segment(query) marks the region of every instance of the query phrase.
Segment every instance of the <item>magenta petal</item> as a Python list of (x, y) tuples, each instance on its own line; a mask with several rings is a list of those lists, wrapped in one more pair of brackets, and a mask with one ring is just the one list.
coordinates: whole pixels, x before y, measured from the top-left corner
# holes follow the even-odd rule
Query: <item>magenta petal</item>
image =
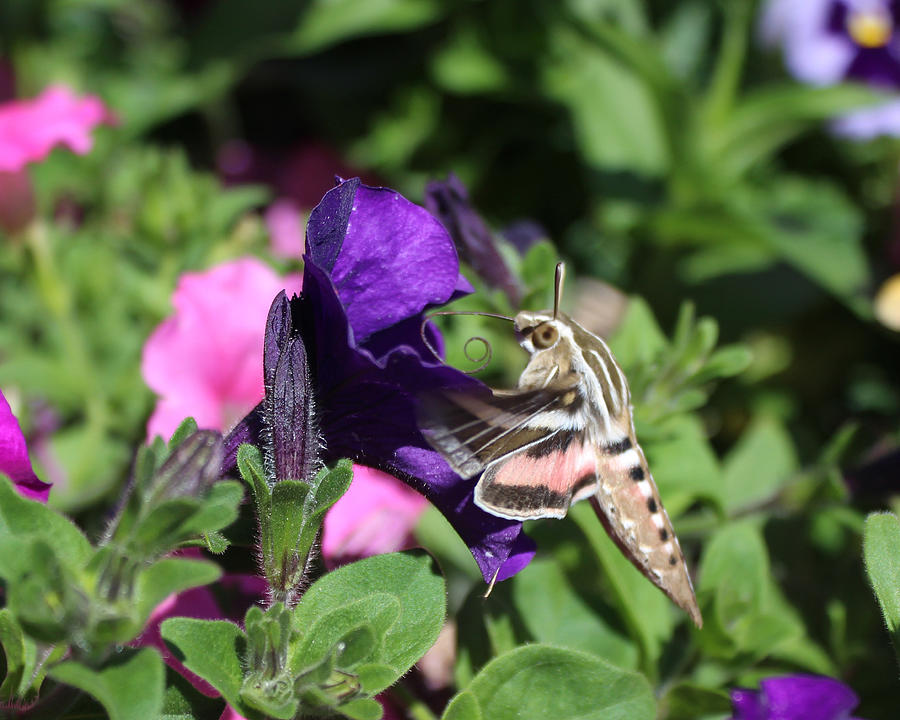
[(0, 472), (8, 476), (20, 494), (26, 497), (43, 502), (47, 501), (51, 485), (38, 479), (33, 471), (29, 458), (26, 443), (17, 420), (4, 396), (0, 390)]
[(307, 231), (308, 253), (314, 262), (329, 273), (345, 309), (357, 342), (362, 343), (371, 335), (420, 312), (428, 306), (447, 303), (457, 289), (467, 291), (468, 284), (460, 280), (458, 260), (453, 242), (441, 223), (423, 208), (412, 203), (393, 190), (364, 186), (354, 179), (344, 182), (329, 192), (311, 214)]
[(300, 281), (297, 276), (281, 277), (256, 258), (243, 258), (222, 264), (203, 272), (182, 275), (173, 297), (175, 312), (156, 329), (145, 344), (142, 362), (142, 373), (146, 382), (162, 398), (148, 425), (148, 435), (169, 436), (185, 417), (193, 416), (201, 428), (225, 430), (256, 405), (263, 398), (263, 340), (266, 319), (273, 297), (284, 288), (299, 289)]
[(760, 683), (761, 691), (765, 698), (769, 717), (788, 720), (848, 720), (850, 712), (858, 705), (858, 698), (852, 690), (840, 681), (829, 677), (804, 675), (790, 675), (785, 677), (768, 678)]
[(761, 703), (760, 693), (757, 691), (742, 689), (738, 689), (731, 692), (731, 698), (734, 710), (733, 720), (767, 720), (765, 709)]
[(851, 720), (850, 713), (858, 704), (858, 696), (842, 682), (829, 677), (797, 674), (770, 678), (761, 681), (759, 691), (740, 689), (731, 692), (734, 711), (733, 720)]
[(353, 559), (400, 550), (405, 547), (420, 516), (427, 506), (427, 501), (400, 481), (386, 473), (360, 465), (355, 465), (350, 488), (329, 511), (326, 517), (322, 542), (322, 552), (328, 558), (342, 558)]
[(92, 145), (91, 130), (99, 124), (113, 122), (114, 118), (99, 99), (94, 96), (77, 97), (69, 88), (60, 85), (48, 87), (41, 95), (33, 99), (11, 101), (0, 105), (0, 171), (18, 171), (30, 162), (41, 160), (57, 145), (65, 145), (79, 155), (89, 151)]

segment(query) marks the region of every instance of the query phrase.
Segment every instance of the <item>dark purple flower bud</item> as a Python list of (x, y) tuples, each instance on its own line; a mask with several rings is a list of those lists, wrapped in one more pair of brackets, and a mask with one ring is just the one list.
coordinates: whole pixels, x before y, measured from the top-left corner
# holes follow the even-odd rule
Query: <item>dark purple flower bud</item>
[[(285, 328), (284, 300), (275, 299), (267, 333), (265, 366), (267, 399), (240, 423), (227, 438), (225, 470), (233, 468), (236, 449), (241, 442), (262, 443), (261, 426), (266, 404), (278, 384), (275, 375), (292, 337), (302, 338), (321, 441), (321, 461), (330, 462), (346, 457), (396, 476), (422, 493), (444, 513), (471, 549), (487, 581), (506, 579), (523, 568), (533, 556), (533, 544), (521, 531), (521, 523), (498, 518), (479, 509), (473, 502), (474, 482), (460, 479), (419, 433), (416, 416), (417, 397), (428, 390), (484, 388), (479, 382), (437, 361), (421, 341), (420, 330), (425, 311), (472, 289), (460, 274), (457, 253), (445, 228), (430, 214), (389, 189), (368, 187), (350, 179), (328, 192), (309, 218), (302, 294), (290, 302), (290, 329)], [(301, 426), (311, 420), (294, 414)], [(309, 440), (298, 435), (292, 442)]]
[(283, 290), (274, 300), (268, 317), (264, 346), (264, 374), (266, 390), (264, 404), (268, 444), (266, 451), (267, 470), (272, 483), (287, 479), (309, 481), (319, 466), (318, 453), (320, 441), (315, 414), (315, 404), (306, 349), (301, 335), (293, 330), (291, 306)]
[(849, 714), (858, 704), (858, 698), (851, 689), (836, 679), (822, 676), (802, 675), (789, 675), (765, 679), (761, 682), (759, 691), (741, 689), (733, 690), (731, 694), (734, 713), (732, 720), (853, 720)]
[(426, 186), (425, 197), (426, 208), (441, 221), (452, 237), (460, 257), (468, 265), (490, 286), (503, 290), (513, 307), (517, 308), (521, 300), (521, 288), (505, 262), (497, 246), (495, 237), (483, 219), (470, 204), (467, 189), (455, 174), (451, 173), (446, 181), (432, 181)]

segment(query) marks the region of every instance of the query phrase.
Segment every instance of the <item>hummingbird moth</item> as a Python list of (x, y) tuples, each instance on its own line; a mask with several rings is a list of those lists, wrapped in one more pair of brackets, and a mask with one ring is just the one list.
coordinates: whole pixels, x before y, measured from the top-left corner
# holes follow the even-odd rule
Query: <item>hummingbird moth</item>
[(572, 503), (589, 498), (601, 524), (626, 557), (652, 582), (689, 614), (699, 628), (702, 619), (682, 552), (639, 443), (636, 439), (627, 380), (604, 341), (558, 310), (565, 267), (557, 265), (554, 309), (540, 312), (520, 311), (513, 321), (518, 342), (531, 355), (515, 389), (484, 394), (449, 393), (423, 398), (420, 427), (426, 439), (462, 478), (477, 477), (473, 502), (486, 512), (507, 519), (563, 518)]

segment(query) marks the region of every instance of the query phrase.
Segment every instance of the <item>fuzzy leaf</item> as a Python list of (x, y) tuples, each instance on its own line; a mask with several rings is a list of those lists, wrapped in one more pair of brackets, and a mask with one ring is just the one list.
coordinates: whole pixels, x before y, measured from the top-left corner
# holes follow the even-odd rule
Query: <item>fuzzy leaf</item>
[(36, 646), (33, 640), (25, 635), (8, 608), (3, 608), (0, 612), (0, 643), (6, 659), (6, 676), (0, 686), (0, 703), (9, 702), (21, 695), (27, 690), (25, 683), (30, 676), (34, 666), (36, 655)]
[(246, 644), (246, 638), (242, 630), (235, 624), (227, 621), (212, 621), (181, 617), (166, 619), (161, 626), (161, 635), (179, 660), (190, 670), (204, 679), (220, 692), (229, 704), (243, 711), (244, 705), (241, 700), (240, 693), (243, 680), (242, 658)]
[(133, 652), (129, 652), (116, 656), (100, 670), (94, 670), (74, 661), (66, 661), (52, 668), (49, 674), (54, 679), (82, 690), (97, 699), (107, 712), (111, 720), (144, 720), (158, 717), (163, 706), (164, 688), (164, 664), (157, 651), (148, 648)]
[(534, 720), (654, 720), (656, 707), (651, 687), (642, 675), (617, 668), (590, 654), (544, 645), (529, 645), (520, 647), (493, 660), (480, 671), (465, 691), (448, 705), (443, 720), (476, 720), (481, 717), (496, 720), (514, 720), (520, 718)]
[(416, 662), (435, 641), (443, 623), (446, 602), (443, 579), (437, 573), (429, 556), (421, 552), (409, 552), (375, 556), (345, 566), (325, 575), (308, 590), (294, 611), (293, 626), (301, 635), (300, 652), (293, 662), (295, 667), (309, 666), (319, 662), (349, 633), (366, 626), (379, 642), (369, 661), (382, 664), (393, 671), (393, 678), (384, 677), (381, 687), (371, 687), (371, 692), (378, 692), (398, 678)]
[(900, 521), (897, 516), (890, 513), (877, 513), (869, 516), (866, 520), (864, 532), (864, 556), (867, 573), (880, 606), (889, 631), (894, 637), (896, 643), (900, 638), (900, 562)]
[[(93, 554), (93, 549), (84, 535), (71, 521), (43, 504), (20, 496), (6, 477), (0, 474), (0, 540), (22, 538), (29, 536), (37, 536), (45, 539), (55, 550), (62, 563), (73, 569), (83, 567)], [(16, 556), (4, 551), (0, 556), (0, 576), (8, 577), (8, 562), (15, 562)]]
[(140, 628), (144, 625), (151, 612), (169, 595), (194, 587), (205, 585), (216, 581), (222, 574), (221, 569), (212, 562), (179, 557), (168, 557), (160, 560), (146, 568), (138, 575), (135, 599), (137, 615)]

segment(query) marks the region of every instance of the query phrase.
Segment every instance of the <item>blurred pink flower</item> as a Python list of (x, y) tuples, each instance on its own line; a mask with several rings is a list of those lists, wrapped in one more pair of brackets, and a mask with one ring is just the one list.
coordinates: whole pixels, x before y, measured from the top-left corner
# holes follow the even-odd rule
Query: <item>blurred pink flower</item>
[(201, 428), (227, 430), (263, 398), (262, 371), (263, 339), (267, 314), (273, 298), (282, 288), (294, 293), (300, 290), (301, 278), (295, 274), (281, 279), (269, 266), (254, 258), (243, 258), (222, 264), (203, 272), (185, 274), (180, 279), (173, 297), (174, 314), (157, 327), (143, 347), (142, 373), (147, 384), (161, 396), (148, 424), (148, 436), (161, 435), (167, 439), (186, 416), (193, 416)]
[(298, 258), (303, 255), (305, 246), (304, 227), (303, 217), (299, 208), (294, 201), (286, 198), (280, 198), (274, 202), (266, 209), (264, 217), (269, 232), (271, 250), (275, 256), (285, 258)]
[(0, 472), (9, 477), (20, 494), (26, 497), (43, 502), (47, 501), (51, 485), (38, 479), (33, 470), (29, 458), (25, 440), (17, 420), (12, 411), (2, 392), (0, 392)]
[(66, 86), (56, 85), (46, 88), (38, 97), (28, 100), (15, 100), (0, 104), (0, 172), (16, 172), (30, 162), (43, 160), (55, 146), (62, 144), (79, 154), (87, 153), (92, 147), (91, 129), (100, 124), (114, 123), (114, 117), (97, 96), (90, 95), (79, 98)]
[(382, 553), (397, 551), (408, 545), (411, 534), (420, 516), (428, 504), (425, 498), (392, 476), (380, 471), (355, 464), (353, 481), (348, 491), (332, 508), (326, 516), (322, 545), (323, 554), (330, 559), (356, 559)]

